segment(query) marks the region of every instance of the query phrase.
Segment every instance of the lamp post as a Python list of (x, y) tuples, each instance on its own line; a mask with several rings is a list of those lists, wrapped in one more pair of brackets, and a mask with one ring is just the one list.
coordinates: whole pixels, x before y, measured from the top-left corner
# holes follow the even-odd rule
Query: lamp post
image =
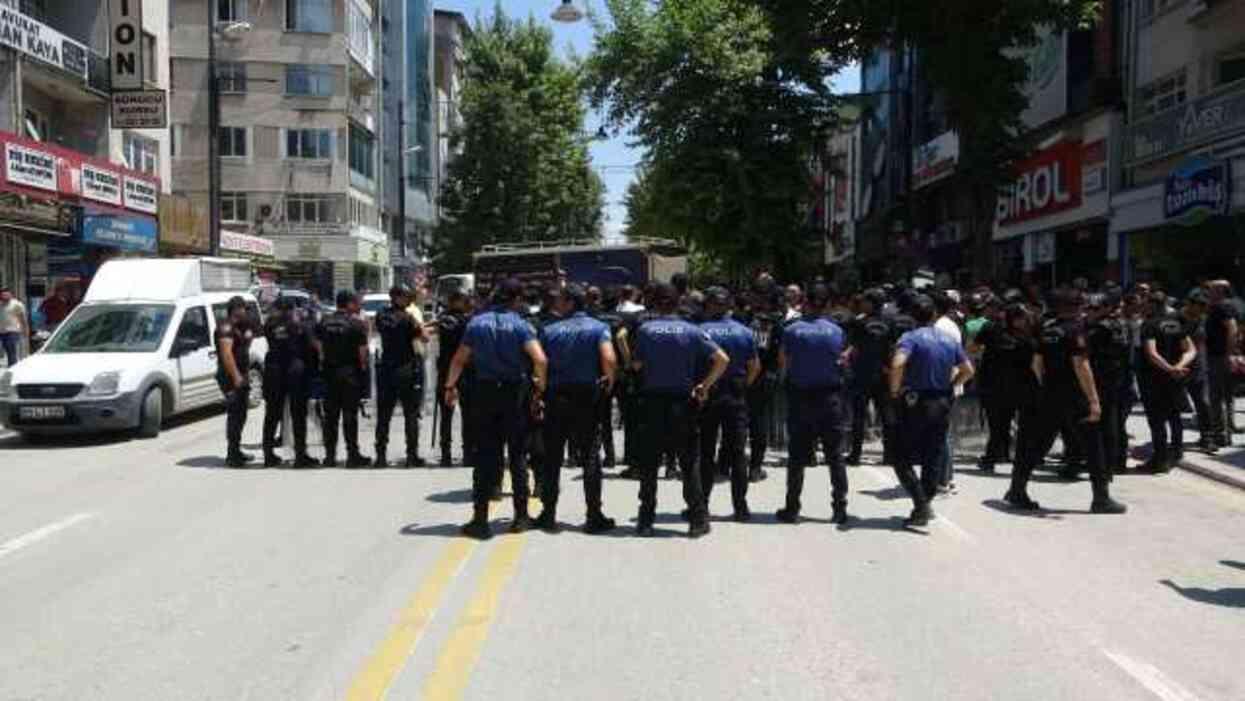
[(562, 0), (560, 6), (554, 10), (550, 17), (555, 21), (571, 24), (584, 20), (585, 14), (572, 0)]
[[(216, 72), (216, 45), (217, 25), (215, 13), (217, 3), (207, 3), (208, 11), (207, 39), (208, 43), (208, 64), (207, 68), (209, 112), (208, 139), (209, 145), (208, 168), (209, 255), (217, 257), (220, 253), (220, 208), (221, 172), (219, 134), (220, 128), (220, 96), (219, 79)], [(249, 32), (251, 28), (250, 23), (234, 21), (219, 27), (220, 35), (225, 38), (236, 37)]]

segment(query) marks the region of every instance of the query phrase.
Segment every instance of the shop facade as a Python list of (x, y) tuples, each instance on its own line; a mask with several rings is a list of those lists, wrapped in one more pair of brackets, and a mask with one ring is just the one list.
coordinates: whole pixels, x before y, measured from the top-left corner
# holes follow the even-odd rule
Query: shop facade
[(300, 288), (316, 294), (324, 301), (332, 300), (337, 290), (354, 290), (362, 293), (387, 291), (391, 275), (390, 249), (383, 232), (355, 226), (349, 233), (319, 236), (286, 236), (274, 237), (275, 257), (282, 264), (281, 285)]

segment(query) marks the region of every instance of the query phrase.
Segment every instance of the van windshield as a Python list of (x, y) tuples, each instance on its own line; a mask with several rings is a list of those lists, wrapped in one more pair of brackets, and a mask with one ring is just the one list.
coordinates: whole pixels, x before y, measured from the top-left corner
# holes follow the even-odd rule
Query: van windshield
[(144, 353), (157, 351), (175, 310), (172, 305), (135, 305), (99, 304), (81, 306), (64, 322), (43, 349), (44, 353)]

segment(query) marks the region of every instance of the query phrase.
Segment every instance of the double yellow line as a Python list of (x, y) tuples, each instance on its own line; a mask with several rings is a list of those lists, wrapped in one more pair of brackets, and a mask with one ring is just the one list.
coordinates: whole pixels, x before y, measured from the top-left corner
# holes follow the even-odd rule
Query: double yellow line
[[(445, 701), (461, 698), (486, 639), (488, 631), (496, 614), (501, 593), (516, 570), (527, 534), (503, 536), (490, 554), (484, 566), (479, 585), (453, 629), (423, 690), (423, 698), (433, 701)], [(465, 538), (456, 538), (445, 549), (418, 590), (399, 614), (398, 622), (369, 658), (364, 668), (354, 681), (347, 695), (348, 701), (370, 701), (382, 699), (405, 665), (450, 587), (479, 543)]]

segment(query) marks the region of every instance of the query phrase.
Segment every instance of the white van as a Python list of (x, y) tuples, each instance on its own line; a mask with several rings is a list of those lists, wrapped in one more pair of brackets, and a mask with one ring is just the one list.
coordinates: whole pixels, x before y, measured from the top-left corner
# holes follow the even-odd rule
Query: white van
[[(250, 284), (250, 265), (248, 261), (221, 259), (129, 259), (109, 261), (99, 269), (80, 305), (65, 320), (39, 351), (0, 375), (0, 422), (21, 434), (42, 435), (137, 429), (143, 437), (156, 437), (165, 418), (197, 408), (223, 403), (223, 396), (215, 380), (217, 356), (212, 337), (231, 297), (246, 298), (258, 330), (261, 314), (255, 298), (246, 291)], [(260, 391), (261, 366), (268, 344), (258, 337), (251, 346), (253, 395)]]

